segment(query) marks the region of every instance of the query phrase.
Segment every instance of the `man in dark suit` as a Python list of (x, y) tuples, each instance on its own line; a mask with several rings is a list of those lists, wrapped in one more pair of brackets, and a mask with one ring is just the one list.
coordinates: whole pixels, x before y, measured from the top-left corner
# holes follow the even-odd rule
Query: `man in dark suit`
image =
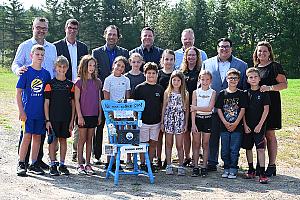
[[(118, 56), (123, 56), (129, 59), (129, 54), (128, 50), (116, 45), (121, 37), (120, 31), (118, 27), (114, 25), (109, 25), (104, 32), (104, 37), (106, 41), (106, 44), (102, 46), (92, 50), (92, 55), (97, 61), (98, 71), (98, 75), (103, 84), (104, 83), (105, 78), (109, 76), (112, 71), (112, 67), (114, 59)], [(95, 135), (93, 141), (93, 152), (95, 159), (93, 164), (101, 164), (100, 157), (101, 159), (102, 149), (103, 131), (105, 120), (102, 120), (101, 124), (97, 127)], [(130, 70), (128, 63), (125, 70), (126, 72)], [(101, 118), (104, 119), (104, 114)], [(103, 93), (102, 96), (103, 98)]]
[[(87, 45), (77, 39), (77, 36), (79, 28), (79, 22), (75, 19), (68, 19), (65, 24), (65, 31), (66, 35), (65, 38), (58, 41), (54, 42), (54, 44), (56, 47), (57, 52), (57, 56), (63, 55), (67, 58), (69, 62), (69, 66), (68, 70), (66, 74), (67, 79), (72, 80), (74, 83), (77, 77), (77, 68), (79, 64), (81, 57), (88, 54), (88, 50)], [(73, 154), (72, 161), (76, 162), (77, 160), (77, 146), (79, 134), (78, 131), (78, 127), (77, 124), (74, 128), (73, 133), (74, 137), (73, 138)]]

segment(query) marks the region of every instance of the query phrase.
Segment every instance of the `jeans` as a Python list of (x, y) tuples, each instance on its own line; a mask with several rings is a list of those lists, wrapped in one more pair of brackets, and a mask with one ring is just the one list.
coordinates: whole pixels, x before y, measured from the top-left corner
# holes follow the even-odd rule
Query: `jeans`
[(221, 121), (217, 113), (213, 113), (212, 116), (212, 123), (211, 134), (209, 142), (209, 150), (208, 165), (212, 166), (216, 166), (218, 164), (219, 150), (220, 130)]
[(224, 163), (224, 169), (229, 169), (229, 173), (233, 173), (236, 174), (238, 169), (239, 150), (240, 150), (242, 139), (242, 133), (238, 132), (221, 132), (221, 157)]

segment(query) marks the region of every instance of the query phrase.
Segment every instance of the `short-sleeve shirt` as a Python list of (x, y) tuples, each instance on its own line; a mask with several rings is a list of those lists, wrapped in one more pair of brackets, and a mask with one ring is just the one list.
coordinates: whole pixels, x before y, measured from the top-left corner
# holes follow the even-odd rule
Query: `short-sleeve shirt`
[(94, 79), (88, 79), (85, 85), (81, 79), (78, 79), (74, 85), (80, 89), (80, 102), (81, 112), (83, 116), (98, 116), (99, 112), (100, 105), (99, 102), (99, 95), (102, 84), (100, 80), (101, 79), (92, 80)]
[(49, 99), (49, 117), (51, 121), (62, 122), (68, 122), (71, 120), (72, 112), (72, 101), (74, 98), (74, 85), (71, 81), (67, 79), (62, 81), (55, 78), (54, 78), (46, 85), (45, 90), (45, 99)]
[(106, 91), (110, 93), (110, 100), (119, 101), (117, 100), (123, 99), (125, 98), (126, 92), (130, 90), (130, 80), (126, 76), (122, 75), (119, 77), (117, 77), (112, 74), (106, 78), (104, 82), (103, 91)]
[(46, 85), (51, 79), (50, 73), (46, 70), (47, 69), (42, 68), (39, 70), (37, 70), (29, 66), (27, 71), (19, 77), (19, 79), (17, 83), (16, 88), (23, 89), (22, 95), (22, 99), (23, 107), (28, 119), (36, 119), (43, 120), (45, 119), (44, 112), (44, 89)]
[(152, 85), (145, 82), (140, 84), (135, 88), (134, 93), (134, 99), (137, 100), (144, 100), (145, 102), (145, 108), (142, 114), (142, 122), (149, 125), (159, 123), (161, 120), (161, 116), (163, 99), (164, 89), (159, 84)]
[(168, 86), (169, 82), (172, 72), (168, 74), (164, 72), (162, 71), (164, 70), (159, 70), (158, 74), (157, 83), (163, 87), (165, 91)]
[[(232, 93), (228, 93), (226, 89), (221, 91), (217, 98), (217, 99), (215, 107), (222, 110), (222, 112), (226, 121), (230, 123), (234, 123), (236, 121), (241, 110), (241, 108), (247, 108), (247, 100), (246, 95), (243, 91), (238, 89), (236, 92)], [(242, 119), (239, 124), (235, 130), (233, 131), (241, 132), (243, 131), (242, 126)], [(228, 131), (223, 123), (221, 123), (222, 125), (221, 124), (222, 131), (223, 131), (227, 132)]]
[(136, 86), (141, 83), (145, 81), (145, 77), (143, 73), (137, 74), (139, 75), (135, 75), (128, 73), (124, 75), (129, 78), (130, 82), (130, 89), (131, 87), (130, 95), (131, 99), (133, 97), (133, 93)]

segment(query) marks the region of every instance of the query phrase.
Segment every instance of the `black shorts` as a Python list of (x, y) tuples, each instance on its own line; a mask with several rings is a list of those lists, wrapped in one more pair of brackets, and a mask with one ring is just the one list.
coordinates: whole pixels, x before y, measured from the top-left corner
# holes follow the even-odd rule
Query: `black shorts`
[(211, 133), (212, 122), (212, 118), (211, 115), (196, 115), (195, 121), (197, 128), (199, 132), (210, 133)]
[(55, 133), (55, 136), (58, 138), (69, 138), (71, 135), (69, 131), (69, 122), (51, 122), (52, 127)]
[(255, 143), (256, 149), (265, 149), (265, 130), (267, 129), (263, 128), (262, 129), (260, 133), (258, 133), (252, 132), (247, 134), (245, 133), (243, 134), (242, 147), (243, 148), (247, 150), (251, 150)]
[[(83, 116), (85, 122), (84, 126), (77, 126), (80, 128), (95, 128), (98, 124), (98, 116)], [(78, 123), (78, 118), (77, 120), (77, 125)]]

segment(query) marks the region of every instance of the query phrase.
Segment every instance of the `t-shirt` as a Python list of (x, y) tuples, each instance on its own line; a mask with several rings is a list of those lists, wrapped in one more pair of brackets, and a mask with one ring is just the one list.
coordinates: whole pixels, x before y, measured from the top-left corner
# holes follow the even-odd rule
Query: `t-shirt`
[(19, 77), (16, 87), (17, 88), (23, 89), (22, 94), (22, 99), (23, 107), (28, 119), (38, 119), (43, 120), (45, 119), (44, 112), (44, 90), (45, 86), (51, 79), (50, 73), (42, 67), (39, 71), (29, 66), (27, 71)]
[(51, 121), (64, 122), (68, 122), (71, 120), (72, 112), (72, 99), (74, 99), (74, 85), (71, 81), (67, 79), (63, 81), (54, 78), (46, 85), (45, 90), (45, 98), (50, 100), (49, 101), (49, 117)]
[(129, 78), (130, 82), (130, 89), (131, 87), (130, 95), (131, 99), (133, 97), (133, 93), (136, 86), (141, 83), (145, 81), (145, 77), (143, 73), (137, 74), (139, 75), (135, 75), (128, 73), (124, 75)]
[(168, 74), (164, 72), (162, 71), (164, 70), (159, 70), (158, 74), (157, 83), (163, 87), (165, 91), (168, 86), (169, 82), (172, 72)]
[(103, 91), (106, 91), (110, 93), (110, 100), (112, 100), (117, 101), (121, 99), (125, 99), (126, 91), (130, 90), (130, 80), (126, 76), (122, 75), (119, 77), (117, 77), (112, 74), (106, 78), (104, 82)]
[(251, 129), (252, 130), (257, 126), (260, 120), (264, 110), (264, 106), (266, 105), (270, 105), (270, 98), (268, 93), (266, 92), (260, 92), (260, 90), (254, 90), (248, 89), (246, 92), (248, 99), (247, 97), (248, 103), (248, 107), (247, 107), (245, 115), (247, 124)]
[[(224, 117), (227, 122), (234, 123), (238, 117), (238, 116), (240, 112), (241, 108), (246, 108), (247, 106), (247, 99), (246, 94), (242, 91), (238, 89), (236, 92), (232, 93), (228, 93), (226, 89), (221, 91), (217, 98), (216, 104), (215, 107), (222, 110)], [(242, 119), (239, 124), (235, 130), (234, 131), (242, 132), (243, 131), (242, 126)], [(222, 131), (228, 132), (226, 131), (228, 131), (223, 123), (221, 123), (222, 125), (221, 124)]]
[(145, 107), (143, 112), (142, 113), (142, 122), (149, 125), (159, 123), (161, 120), (161, 116), (163, 99), (164, 89), (159, 84), (152, 85), (145, 82), (140, 84), (135, 88), (134, 93), (134, 99), (137, 100), (144, 100), (145, 102)]
[(99, 95), (102, 84), (100, 80), (101, 79), (92, 80), (94, 79), (88, 79), (85, 85), (82, 81), (81, 79), (78, 79), (74, 85), (80, 89), (80, 102), (81, 112), (83, 116), (98, 116), (99, 110), (99, 105), (100, 107), (99, 100)]

